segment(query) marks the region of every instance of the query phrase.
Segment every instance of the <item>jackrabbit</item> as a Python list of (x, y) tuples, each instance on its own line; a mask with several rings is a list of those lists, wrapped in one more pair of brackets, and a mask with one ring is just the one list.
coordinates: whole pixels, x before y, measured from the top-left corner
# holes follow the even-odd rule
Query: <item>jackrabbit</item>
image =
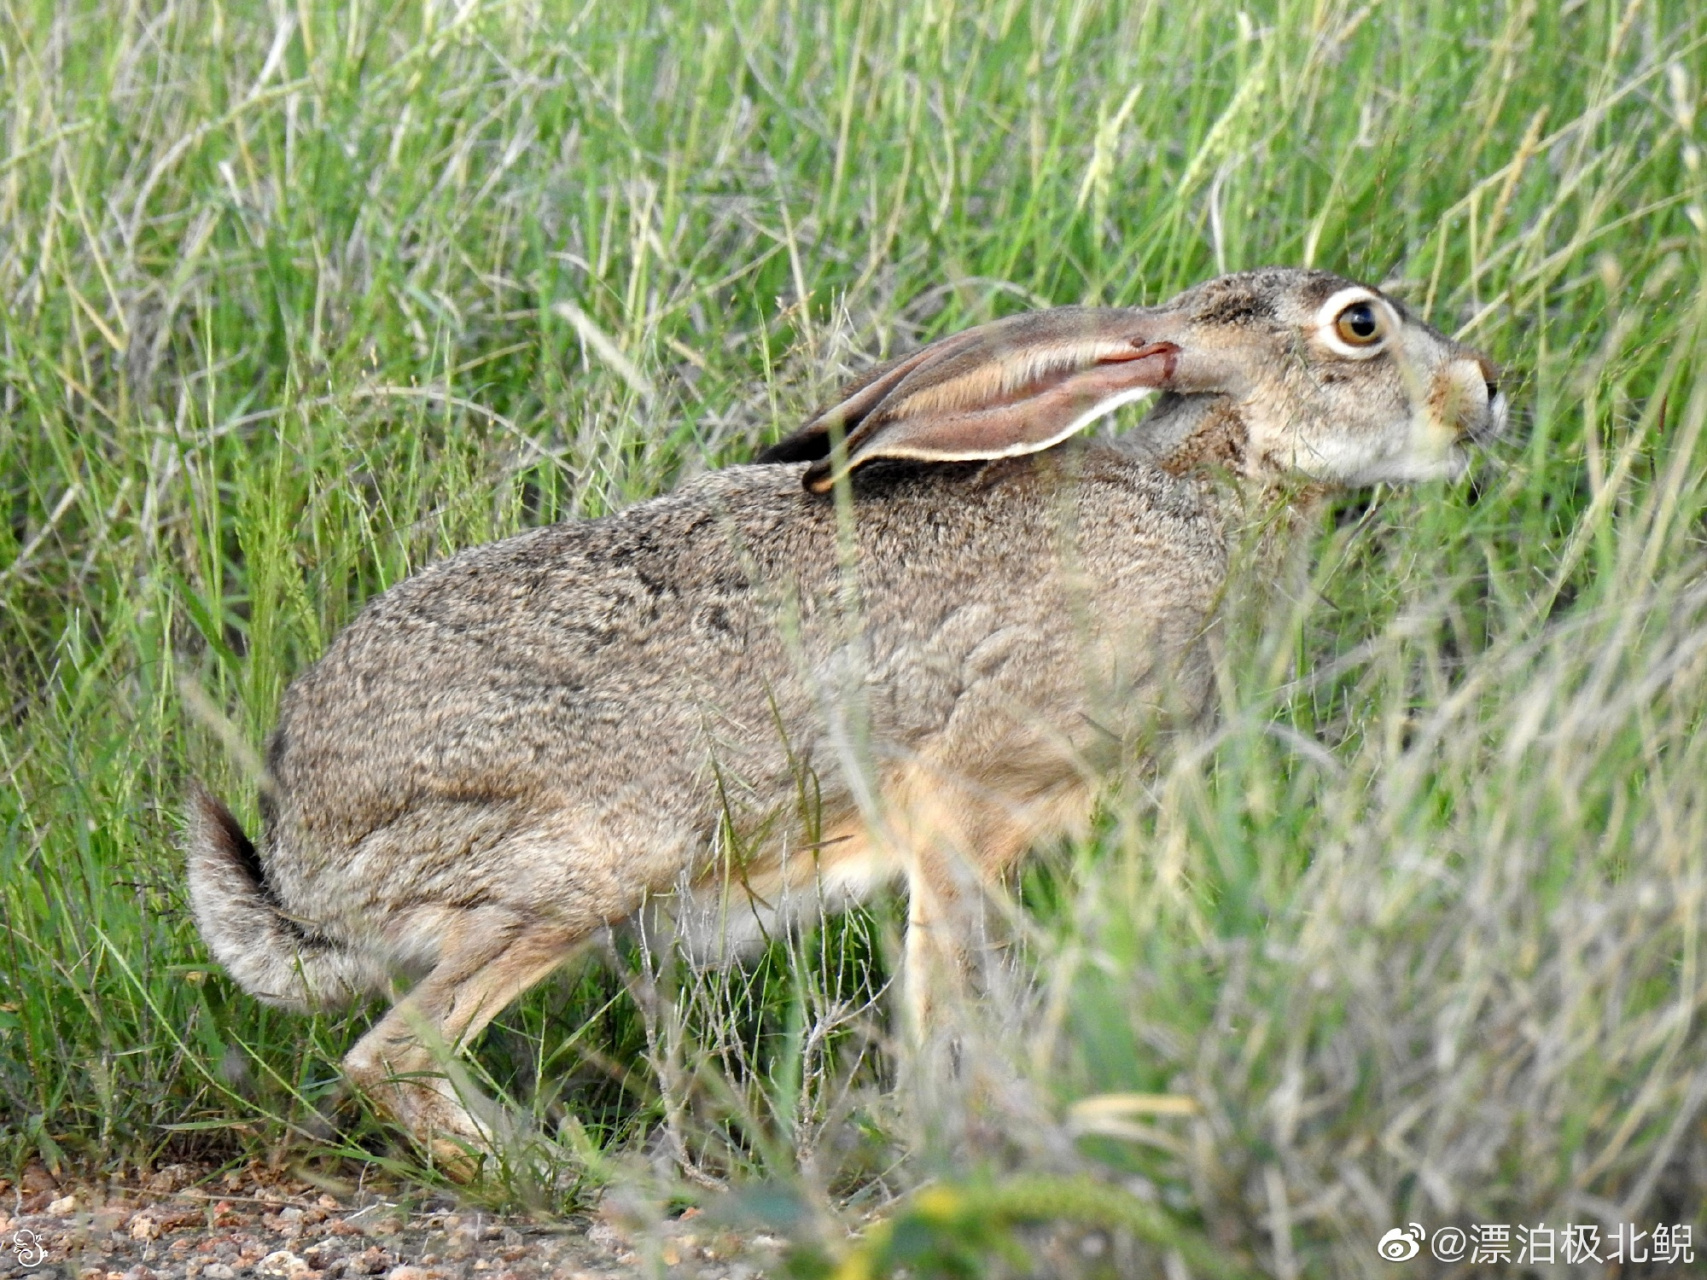
[[(1497, 434), (1506, 415), (1493, 366), (1378, 291), (1316, 270), (1264, 269), (1212, 280), (1152, 309), (1065, 308), (1009, 318), (948, 337), (856, 379), (837, 404), (750, 464), (713, 473), (612, 517), (547, 526), (450, 557), (377, 597), (287, 691), (267, 750), (259, 849), (218, 801), (198, 789), (188, 817), (189, 883), (196, 922), (209, 947), (243, 989), (295, 1010), (339, 1004), (411, 974), (419, 981), (346, 1057), (346, 1073), (440, 1156), (459, 1164), (492, 1139), (435, 1065), (606, 926), (661, 910), (696, 952), (726, 955), (796, 918), (904, 880), (910, 901), (903, 985), (911, 1025), (923, 1025), (931, 992), (963, 964), (964, 905), (1040, 840), (1086, 822), (1098, 774), (1155, 718), (1201, 715), (1210, 700), (1205, 637), (1228, 573), (1229, 488), (1299, 484), (1306, 490), (1450, 476), (1464, 468), (1464, 443)], [(1068, 441), (1084, 425), (1150, 392), (1160, 396), (1144, 422), (1116, 443)]]

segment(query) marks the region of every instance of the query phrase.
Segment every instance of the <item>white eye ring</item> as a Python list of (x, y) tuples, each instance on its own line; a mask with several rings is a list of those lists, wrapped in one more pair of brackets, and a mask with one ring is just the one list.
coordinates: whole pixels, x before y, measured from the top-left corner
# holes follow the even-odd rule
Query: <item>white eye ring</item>
[[(1315, 323), (1316, 334), (1325, 347), (1347, 359), (1366, 360), (1382, 352), (1391, 336), (1399, 326), (1399, 318), (1392, 306), (1380, 295), (1365, 287), (1353, 286), (1338, 291), (1329, 297), (1318, 311)], [(1380, 327), (1368, 342), (1356, 344), (1347, 341), (1339, 332), (1337, 322), (1347, 309), (1360, 303), (1365, 304), (1375, 312)]]

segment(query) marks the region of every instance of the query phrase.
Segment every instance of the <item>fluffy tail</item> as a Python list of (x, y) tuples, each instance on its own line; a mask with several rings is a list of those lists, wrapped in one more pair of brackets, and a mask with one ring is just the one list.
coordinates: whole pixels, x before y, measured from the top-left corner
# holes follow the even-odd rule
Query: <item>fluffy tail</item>
[(356, 953), (283, 914), (266, 881), (257, 850), (226, 807), (198, 784), (192, 784), (186, 823), (189, 892), (194, 920), (210, 951), (244, 990), (269, 1004), (300, 1011), (343, 1005), (374, 987), (373, 967)]

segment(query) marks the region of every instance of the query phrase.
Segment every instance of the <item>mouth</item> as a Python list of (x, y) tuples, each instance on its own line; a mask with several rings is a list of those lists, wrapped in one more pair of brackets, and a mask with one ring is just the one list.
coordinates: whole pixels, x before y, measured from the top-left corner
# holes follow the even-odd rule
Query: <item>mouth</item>
[(1464, 477), (1469, 471), (1471, 458), (1466, 436), (1461, 438), (1449, 446), (1440, 461), (1439, 478), (1449, 481), (1456, 481)]
[(1454, 369), (1449, 391), (1415, 417), (1404, 464), (1397, 469), (1408, 480), (1461, 479), (1470, 468), (1472, 449), (1490, 442), (1505, 431), (1508, 411), (1506, 396), (1493, 382), (1464, 376), (1463, 371)]

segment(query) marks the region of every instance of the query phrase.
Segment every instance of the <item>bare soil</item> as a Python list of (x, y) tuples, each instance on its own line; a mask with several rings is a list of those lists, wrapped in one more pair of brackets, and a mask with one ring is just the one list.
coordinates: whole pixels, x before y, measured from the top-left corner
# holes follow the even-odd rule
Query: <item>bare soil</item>
[(369, 1191), (338, 1196), (260, 1166), (216, 1177), (185, 1165), (171, 1165), (128, 1183), (63, 1183), (34, 1165), (15, 1183), (0, 1179), (0, 1280), (57, 1275), (74, 1280), (363, 1280), (595, 1280), (669, 1274), (701, 1280), (757, 1280), (777, 1272), (784, 1241), (775, 1237), (711, 1227), (693, 1210), (641, 1230), (611, 1212), (543, 1223), (456, 1206), (451, 1200), (409, 1204)]

